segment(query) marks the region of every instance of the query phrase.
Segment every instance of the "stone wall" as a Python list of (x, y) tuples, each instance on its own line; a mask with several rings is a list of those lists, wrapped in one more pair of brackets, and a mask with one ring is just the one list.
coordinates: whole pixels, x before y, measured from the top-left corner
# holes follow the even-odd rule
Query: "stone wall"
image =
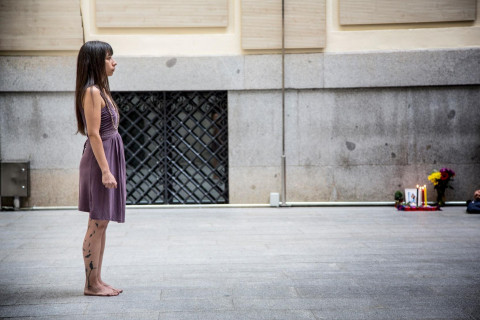
[[(289, 90), (286, 97), (286, 150), (287, 172), (287, 200), (291, 202), (342, 201), (392, 201), (395, 190), (426, 184), (432, 201), (434, 193), (426, 177), (431, 171), (445, 166), (453, 168), (456, 172), (455, 190), (448, 191), (448, 200), (463, 200), (471, 197), (473, 190), (480, 188), (480, 113), (480, 91), (478, 86), (452, 86), (446, 87), (368, 88), (337, 89)], [(266, 203), (271, 191), (280, 192), (281, 136), (281, 101), (279, 92), (274, 91), (230, 92), (229, 101), (230, 186), (231, 203)]]
[(74, 94), (70, 92), (11, 92), (0, 94), (0, 109), (1, 114), (0, 123), (1, 157), (2, 161), (15, 160), (30, 160), (31, 176), (31, 198), (22, 204), (25, 206), (57, 206), (76, 205), (78, 197), (78, 167), (85, 139), (80, 134), (76, 135), (76, 122), (74, 112)]
[[(286, 56), (286, 121), (287, 201), (391, 201), (396, 190), (421, 184), (430, 185), (426, 177), (431, 170), (449, 166), (457, 172), (454, 191), (447, 193), (447, 200), (464, 200), (470, 197), (473, 190), (480, 188), (480, 85), (480, 48), (391, 52), (292, 54)], [(113, 91), (229, 90), (229, 172), (230, 203), (268, 203), (269, 192), (280, 192), (281, 120), (281, 57), (277, 55), (251, 55), (211, 57), (118, 57), (118, 68), (110, 83)], [(0, 60), (0, 154), (2, 161), (24, 159), (31, 160), (31, 196), (24, 206), (76, 205), (78, 185), (78, 166), (85, 138), (75, 134), (74, 97), (75, 57), (12, 57), (2, 56)], [(430, 187), (429, 196), (433, 200), (433, 191)]]

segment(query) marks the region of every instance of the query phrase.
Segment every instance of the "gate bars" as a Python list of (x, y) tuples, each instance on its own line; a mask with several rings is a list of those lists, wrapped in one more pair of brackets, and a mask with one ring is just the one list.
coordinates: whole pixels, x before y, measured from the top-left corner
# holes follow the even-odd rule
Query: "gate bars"
[(124, 141), (127, 172), (127, 204), (211, 204), (228, 203), (228, 134), (227, 91), (199, 91), (191, 92), (183, 91), (181, 92), (113, 92), (112, 95), (120, 109), (120, 122), (119, 131)]

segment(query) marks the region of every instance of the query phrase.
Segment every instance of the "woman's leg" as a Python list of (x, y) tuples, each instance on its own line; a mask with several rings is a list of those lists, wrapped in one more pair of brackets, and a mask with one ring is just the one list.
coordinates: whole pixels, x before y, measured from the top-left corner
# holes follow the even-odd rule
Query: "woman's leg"
[(102, 238), (110, 221), (89, 219), (88, 226), (83, 245), (83, 253), (86, 276), (86, 280), (84, 292), (85, 295), (112, 296), (118, 295), (119, 293), (111, 288), (106, 287), (99, 281), (100, 259), (100, 255), (102, 247)]
[(103, 281), (101, 277), (101, 273), (103, 261), (103, 257), (105, 248), (106, 238), (106, 232), (104, 232), (102, 238), (101, 243), (101, 247), (99, 263), (98, 270), (98, 278), (100, 283), (107, 287), (111, 288), (120, 293), (124, 292), (123, 291), (122, 289), (116, 289), (109, 285), (104, 282)]

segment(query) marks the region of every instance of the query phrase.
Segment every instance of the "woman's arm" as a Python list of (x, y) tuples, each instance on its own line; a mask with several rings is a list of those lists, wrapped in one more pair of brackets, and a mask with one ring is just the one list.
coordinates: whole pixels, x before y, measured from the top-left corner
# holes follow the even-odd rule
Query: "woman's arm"
[(99, 89), (93, 86), (86, 90), (84, 97), (83, 105), (87, 128), (87, 132), (94, 155), (102, 173), (102, 183), (107, 188), (116, 188), (117, 184), (115, 177), (111, 174), (108, 163), (106, 159), (102, 140), (100, 136), (101, 111), (102, 107), (105, 103), (101, 97)]

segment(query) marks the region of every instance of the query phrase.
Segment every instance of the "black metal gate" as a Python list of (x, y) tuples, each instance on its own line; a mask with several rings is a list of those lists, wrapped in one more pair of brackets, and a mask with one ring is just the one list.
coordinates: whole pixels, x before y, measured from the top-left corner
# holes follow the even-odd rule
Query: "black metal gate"
[(196, 91), (194, 92), (113, 92), (113, 97), (120, 109), (121, 120), (119, 130), (124, 141), (127, 172), (127, 204), (205, 204), (228, 203), (228, 136), (227, 91)]

